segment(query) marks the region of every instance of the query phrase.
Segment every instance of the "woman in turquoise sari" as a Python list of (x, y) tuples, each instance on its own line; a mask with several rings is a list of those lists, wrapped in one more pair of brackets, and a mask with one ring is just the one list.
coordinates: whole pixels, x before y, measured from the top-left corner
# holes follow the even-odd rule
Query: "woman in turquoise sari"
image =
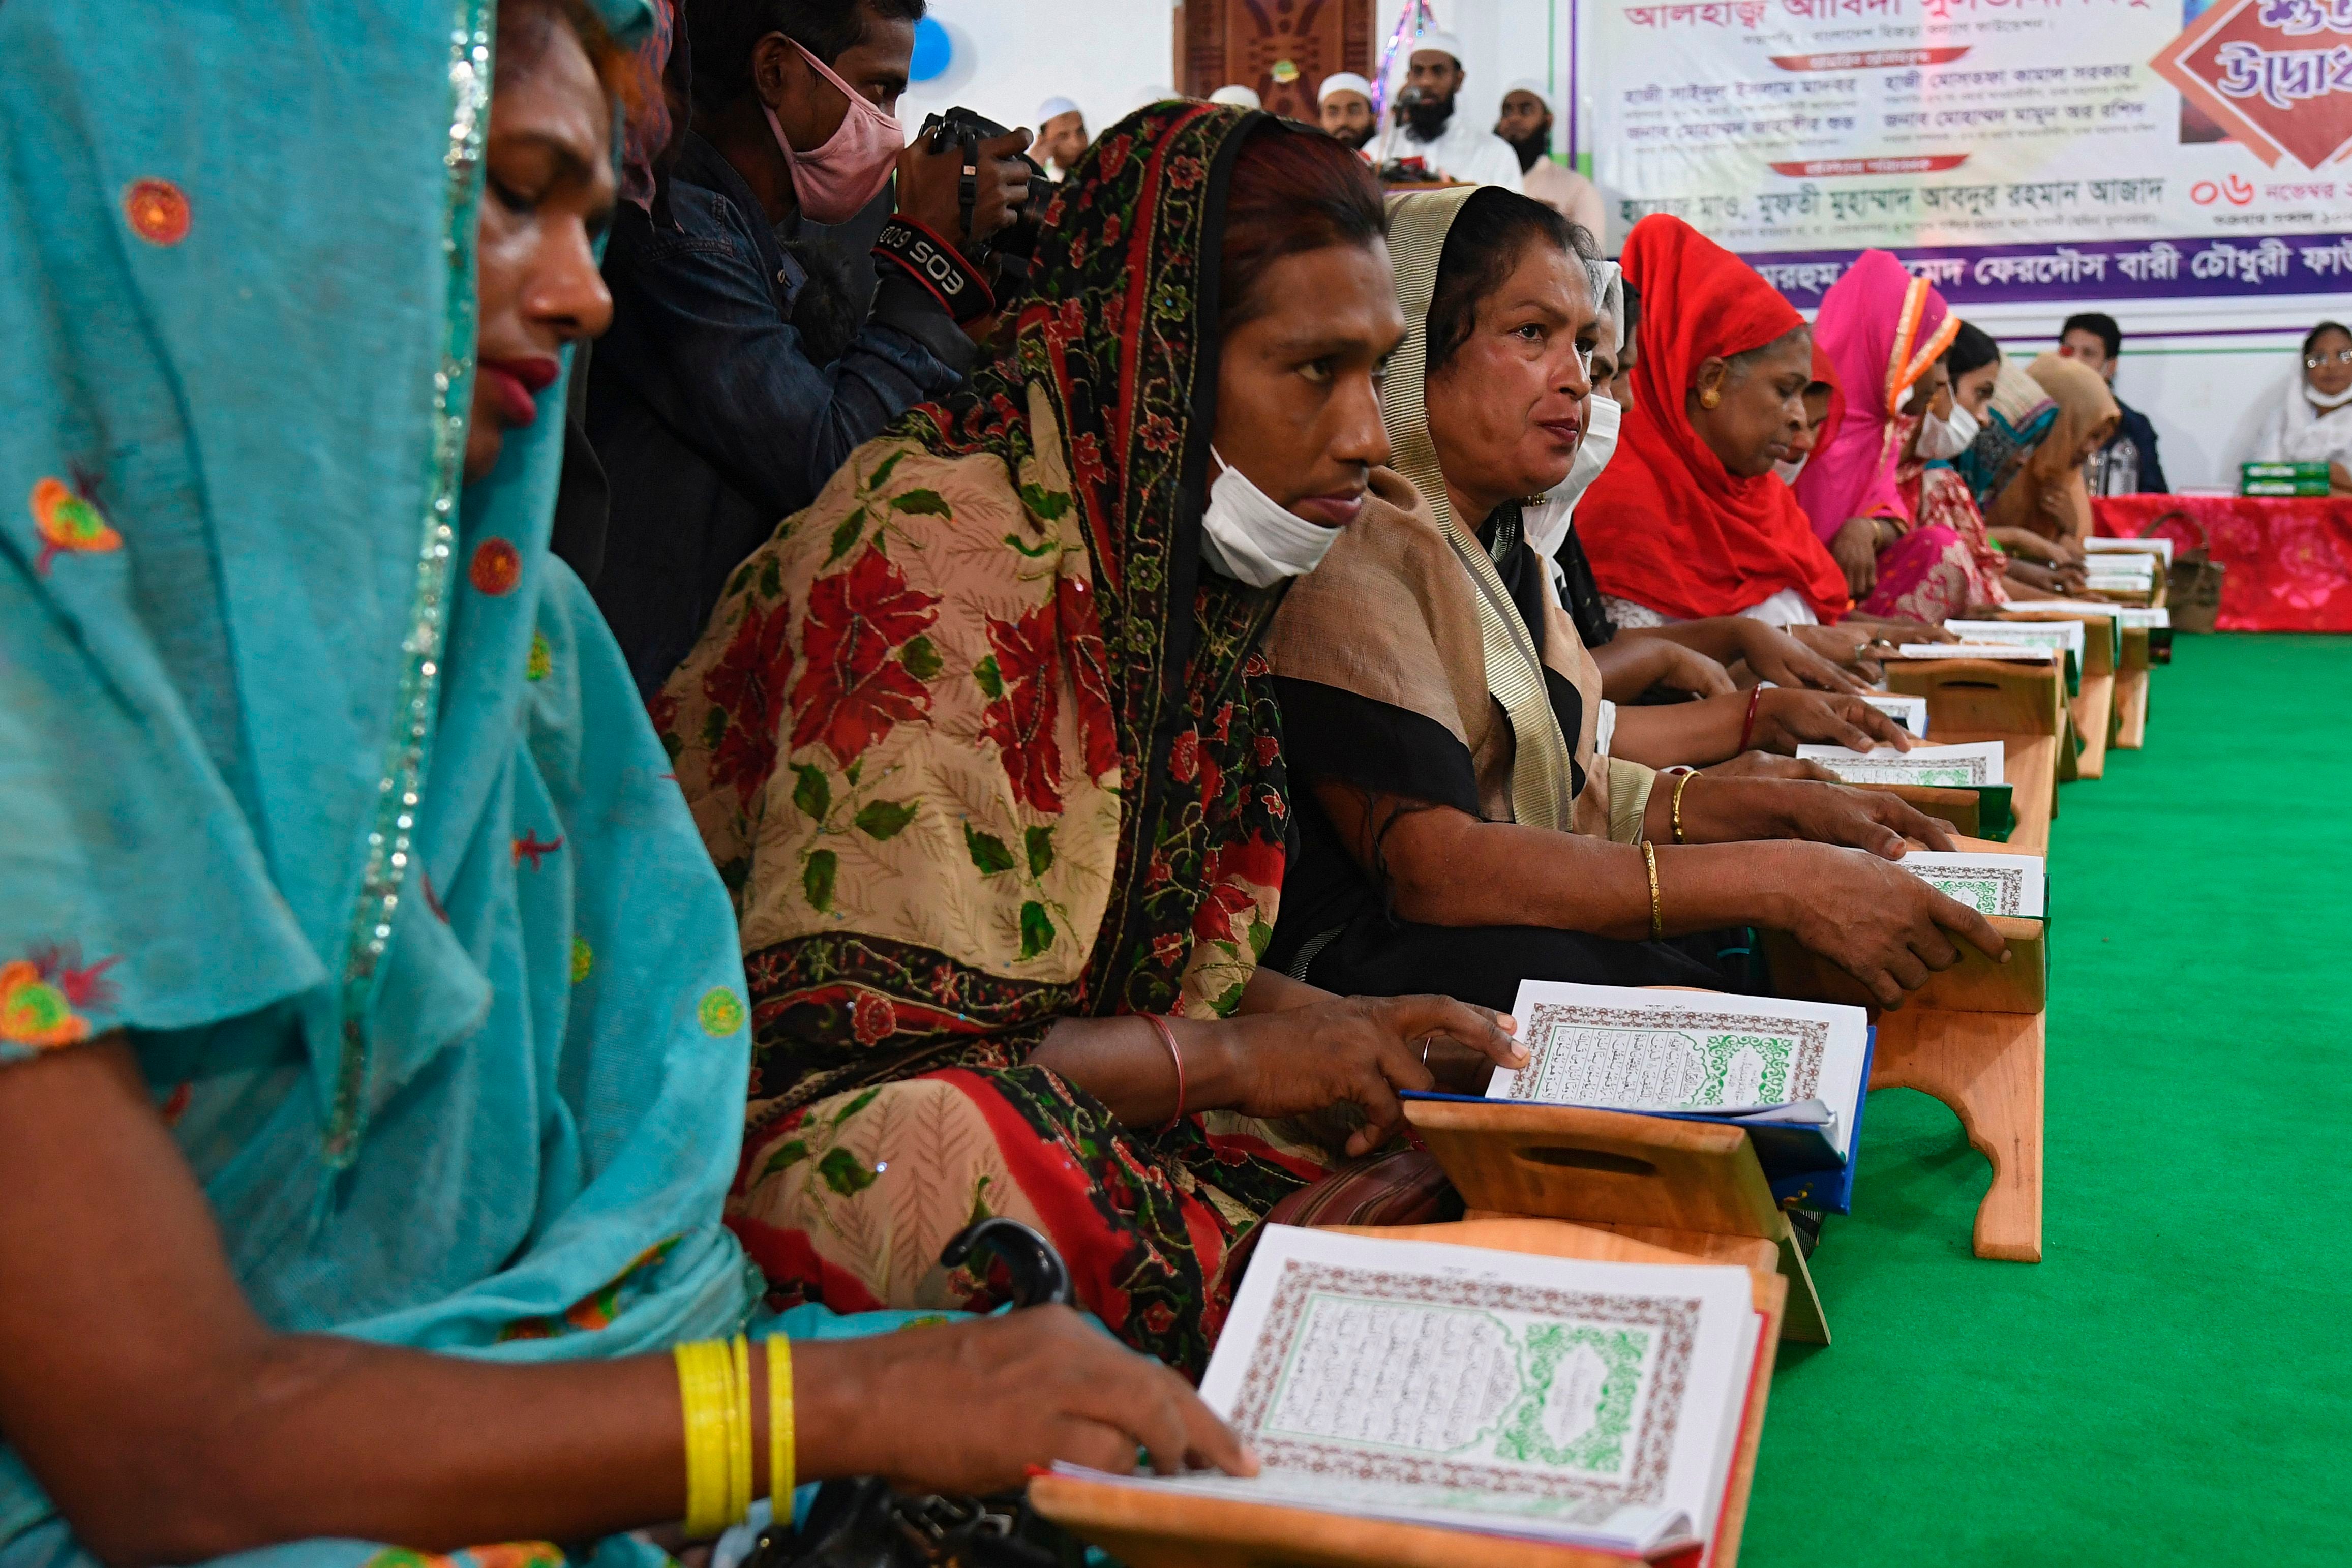
[[(652, 1550), (619, 1532), (681, 1518), (689, 1469), (674, 1344), (741, 1331), (758, 1286), (719, 1215), (737, 1155), (748, 1047), (733, 918), (616, 652), (579, 582), (546, 552), (567, 350), (610, 317), (593, 248), (612, 199), (614, 37), (643, 21), (627, 1), (515, 0), (496, 26), (479, 0), (290, 14), (273, 0), (11, 0), (0, 12), (0, 1565), (181, 1562), (256, 1552), (310, 1568), (467, 1547), (488, 1564), (590, 1555), (616, 1565)], [(1055, 1310), (801, 1348), (790, 1386), (802, 1479), (877, 1472), (926, 1489), (985, 1490), (1053, 1458), (1247, 1461), (1173, 1376)]]

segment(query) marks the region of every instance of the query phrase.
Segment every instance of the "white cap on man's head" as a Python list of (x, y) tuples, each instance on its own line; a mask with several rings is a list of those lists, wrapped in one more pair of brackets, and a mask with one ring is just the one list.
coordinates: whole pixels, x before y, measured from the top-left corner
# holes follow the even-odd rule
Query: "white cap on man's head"
[(1262, 109), (1262, 103), (1258, 94), (1251, 88), (1239, 84), (1228, 84), (1211, 93), (1209, 102), (1254, 110)]
[(1449, 32), (1433, 30), (1422, 34), (1413, 40), (1411, 51), (1412, 56), (1433, 51), (1444, 53), (1454, 58), (1458, 68), (1464, 61), (1463, 47), (1458, 37)]
[(1536, 98), (1544, 107), (1548, 113), (1556, 113), (1557, 110), (1549, 89), (1542, 82), (1534, 79), (1520, 79), (1510, 83), (1504, 91), (1505, 99), (1516, 92), (1525, 92)]
[(1372, 84), (1362, 76), (1348, 71), (1338, 71), (1327, 76), (1319, 86), (1318, 102), (1327, 100), (1336, 93), (1345, 91), (1357, 93), (1369, 100), (1373, 95)]
[(1044, 101), (1036, 110), (1036, 122), (1041, 127), (1047, 122), (1062, 115), (1079, 112), (1079, 107), (1069, 98), (1063, 96), (1054, 96)]

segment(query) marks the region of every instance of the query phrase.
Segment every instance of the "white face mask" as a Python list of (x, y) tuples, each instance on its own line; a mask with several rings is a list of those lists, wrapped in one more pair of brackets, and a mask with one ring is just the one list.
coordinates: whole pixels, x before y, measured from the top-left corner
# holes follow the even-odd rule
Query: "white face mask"
[(1979, 431), (1978, 421), (1965, 406), (1954, 403), (1952, 414), (1947, 418), (1940, 418), (1931, 410), (1923, 416), (1916, 450), (1920, 458), (1928, 460), (1948, 460), (1967, 451), (1974, 443)]
[(1797, 459), (1777, 462), (1773, 467), (1772, 473), (1785, 484), (1794, 486), (1809, 460), (1809, 454)]
[(1223, 469), (1213, 484), (1202, 522), (1202, 558), (1213, 568), (1254, 587), (1266, 587), (1285, 578), (1313, 572), (1342, 531), (1301, 519), (1276, 502), (1218, 454), (1213, 446), (1210, 453)]
[(1588, 399), (1585, 430), (1568, 476), (1537, 503), (1523, 509), (1523, 524), (1528, 541), (1546, 557), (1555, 557), (1567, 539), (1575, 504), (1607, 466), (1619, 437), (1622, 416), (1622, 405), (1597, 392)]

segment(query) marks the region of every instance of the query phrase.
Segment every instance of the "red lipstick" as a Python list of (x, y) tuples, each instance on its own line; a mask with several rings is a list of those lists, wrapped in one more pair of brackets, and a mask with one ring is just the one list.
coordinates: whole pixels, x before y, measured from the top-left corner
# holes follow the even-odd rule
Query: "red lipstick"
[(561, 362), (549, 355), (506, 360), (484, 360), (478, 363), (478, 373), (491, 394), (501, 423), (510, 427), (528, 427), (535, 422), (538, 413), (536, 395), (556, 381), (562, 372)]

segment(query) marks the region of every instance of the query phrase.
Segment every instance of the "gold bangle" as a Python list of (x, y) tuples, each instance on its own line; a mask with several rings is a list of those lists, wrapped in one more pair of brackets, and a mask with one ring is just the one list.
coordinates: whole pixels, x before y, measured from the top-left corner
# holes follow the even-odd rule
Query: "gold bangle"
[(739, 1523), (747, 1517), (752, 1496), (753, 1472), (753, 1399), (747, 1336), (738, 1333), (730, 1345), (731, 1423), (731, 1440), (729, 1457), (729, 1525)]
[(1696, 775), (1695, 772), (1685, 772), (1678, 777), (1671, 798), (1671, 810), (1674, 842), (1677, 845), (1686, 844), (1681, 814), (1681, 808), (1684, 792), (1692, 779)]
[(684, 1528), (689, 1538), (714, 1538), (732, 1522), (728, 1517), (731, 1367), (726, 1346), (713, 1341), (678, 1344), (674, 1350), (684, 1421), (687, 1491)]
[(783, 1335), (774, 1335), (766, 1342), (770, 1438), (771, 1500), (780, 1518), (788, 1518), (796, 1484), (796, 1463), (793, 1389), (790, 1342)]
[(1664, 939), (1662, 908), (1657, 867), (1654, 845), (1645, 839), (1642, 846), (1647, 870), (1651, 908), (1651, 935), (1653, 941)]

